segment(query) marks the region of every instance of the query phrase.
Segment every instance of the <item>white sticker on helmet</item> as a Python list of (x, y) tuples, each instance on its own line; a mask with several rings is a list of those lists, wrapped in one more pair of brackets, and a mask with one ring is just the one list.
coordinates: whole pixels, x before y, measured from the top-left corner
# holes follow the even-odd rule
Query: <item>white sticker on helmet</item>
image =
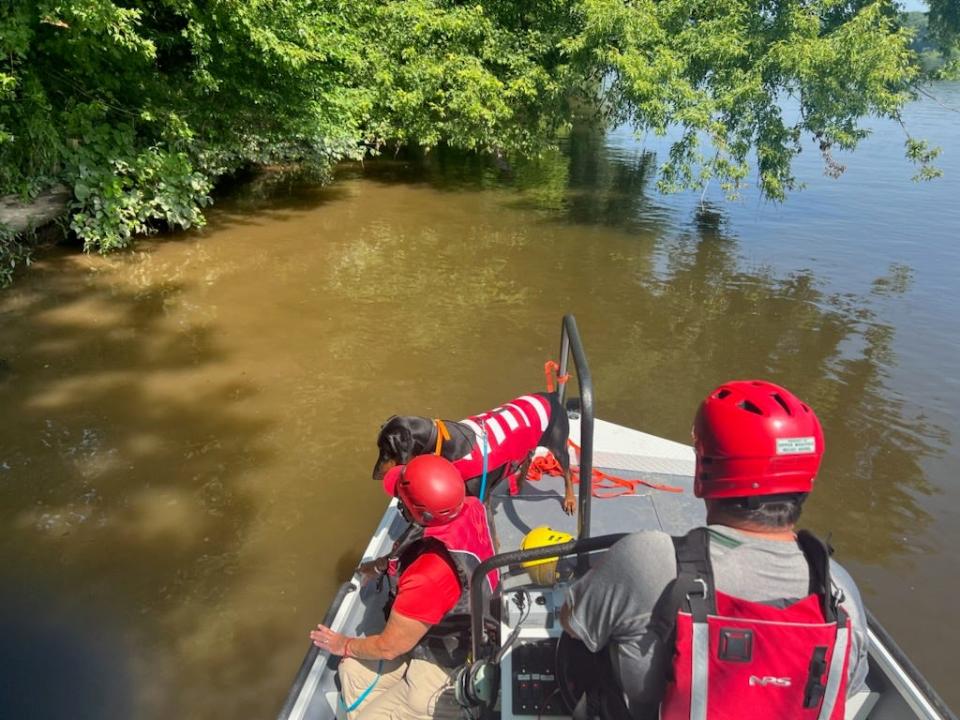
[(814, 437), (799, 437), (795, 438), (778, 438), (776, 441), (777, 455), (799, 454), (812, 453), (816, 451), (816, 442)]

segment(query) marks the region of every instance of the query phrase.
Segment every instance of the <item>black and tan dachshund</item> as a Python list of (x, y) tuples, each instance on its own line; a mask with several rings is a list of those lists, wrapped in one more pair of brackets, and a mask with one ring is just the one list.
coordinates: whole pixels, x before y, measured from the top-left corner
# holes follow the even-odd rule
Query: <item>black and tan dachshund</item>
[(503, 479), (517, 472), (518, 484), (525, 479), (535, 448), (546, 447), (562, 466), (565, 483), (563, 506), (565, 512), (572, 514), (576, 509), (567, 443), (569, 436), (569, 420), (556, 391), (525, 395), (485, 413), (458, 422), (432, 419), (418, 416), (392, 416), (381, 427), (377, 440), (379, 454), (373, 472), (373, 479), (380, 481), (390, 468), (423, 454), (438, 454), (453, 462), (463, 476), (469, 495), (479, 495), (485, 456), (487, 468), (487, 488), (491, 488)]

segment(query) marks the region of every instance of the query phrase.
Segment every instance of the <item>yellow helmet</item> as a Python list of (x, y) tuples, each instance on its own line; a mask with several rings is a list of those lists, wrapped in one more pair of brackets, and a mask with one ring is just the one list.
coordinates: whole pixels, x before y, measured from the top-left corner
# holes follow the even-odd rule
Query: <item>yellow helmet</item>
[[(567, 533), (555, 530), (544, 525), (532, 529), (525, 535), (521, 544), (521, 550), (525, 550), (562, 544), (573, 540), (573, 536)], [(550, 557), (542, 559), (523, 562), (522, 567), (526, 569), (532, 580), (541, 585), (552, 585), (555, 581), (558, 557)]]

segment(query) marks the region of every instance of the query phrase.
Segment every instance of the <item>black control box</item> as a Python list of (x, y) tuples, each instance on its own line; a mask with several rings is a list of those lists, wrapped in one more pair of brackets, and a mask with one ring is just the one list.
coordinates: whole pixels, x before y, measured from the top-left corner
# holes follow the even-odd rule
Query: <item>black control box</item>
[(556, 639), (530, 641), (519, 641), (512, 650), (512, 707), (514, 715), (566, 715), (559, 692), (556, 673)]

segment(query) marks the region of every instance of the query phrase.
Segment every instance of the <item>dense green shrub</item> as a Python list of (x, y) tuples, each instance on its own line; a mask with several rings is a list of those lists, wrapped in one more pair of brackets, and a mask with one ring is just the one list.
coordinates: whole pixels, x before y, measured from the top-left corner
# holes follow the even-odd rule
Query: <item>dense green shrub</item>
[(6, 287), (12, 281), (14, 272), (18, 266), (29, 265), (31, 258), (31, 248), (29, 242), (20, 237), (9, 228), (0, 223), (0, 288)]

